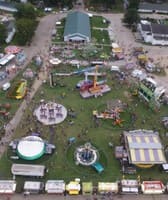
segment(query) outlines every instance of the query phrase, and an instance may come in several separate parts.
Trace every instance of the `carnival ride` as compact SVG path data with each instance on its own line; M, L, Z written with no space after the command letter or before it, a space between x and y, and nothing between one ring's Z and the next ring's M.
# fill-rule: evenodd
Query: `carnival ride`
M151 78L147 77L148 78L145 78L140 82L138 90L138 94L143 100L144 98L144 101L148 103L149 107L155 110L156 109L160 108L163 98L165 95L165 88L164 88L161 86L158 87L156 82Z
M91 66L92 67L88 67L81 69L80 69L67 73L63 72L55 73L50 73L49 80L50 78L50 85L51 87L56 86L56 84L54 78L55 77L62 76L66 76L79 75L84 74L86 72L90 72L94 71L96 67L94 66L93 67ZM101 66L96 66L99 68L103 67Z
M14 159L18 159L20 158L24 160L28 160L30 161L35 160L40 158L45 154L52 154L53 150L55 149L55 145L51 144L47 141L42 139L39 135L41 134L39 133L32 133L31 135L24 137L20 139L16 139L10 142L9 146L10 146L15 154L9 158Z
M22 79L14 85L15 86L11 88L8 92L7 96L10 98L21 99L25 97L27 90L27 81L24 79Z
M93 81L93 83L92 84L88 83L90 84L85 84L80 87L80 95L84 98L96 97L101 96L105 93L110 91L112 89L106 84L104 83L107 81L103 81L98 83L97 78L98 76L102 76L106 75L102 73L98 73L98 66L95 67L95 72L91 73L89 73L87 72L85 76L88 77L86 76L90 75L94 76Z
M75 160L77 165L79 164L85 166L91 166L95 169L96 169L97 172L100 173L105 170L104 169L103 166L98 162L99 156L99 154L96 148L92 145L90 145L92 144L88 142L76 148L76 150L74 154Z
M28 136L23 138L18 142L17 147L17 151L16 149L17 155L21 158L25 160L34 160L39 158L42 157L45 152L45 142L42 140L43 139L37 136Z
M123 124L121 124L125 121L121 119L120 115L123 111L123 107L121 103L117 105L116 103L115 107L113 104L113 106L109 106L109 103L106 104L108 104L107 106L107 110L106 108L104 112L97 113L99 112L97 110L93 110L93 116L97 118L98 119L109 119L113 120L113 125L123 126Z
M43 124L46 125L52 125L60 123L64 121L67 116L67 110L63 105L55 103L56 102L50 102L46 103L43 99L40 102L40 106L36 109L35 109L34 113L38 120L39 121Z

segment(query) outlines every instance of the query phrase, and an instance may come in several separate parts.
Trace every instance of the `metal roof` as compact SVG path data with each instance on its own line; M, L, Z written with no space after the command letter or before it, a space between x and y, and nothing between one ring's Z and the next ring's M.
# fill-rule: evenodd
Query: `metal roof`
M145 3L140 3L139 6L139 10L145 10L148 11L146 10L153 11L163 11L168 12L168 3L159 4L149 3L143 2Z
M66 20L64 32L64 36L69 36L67 35L72 36L70 35L74 36L76 34L81 35L79 36L86 38L84 37L89 37L91 40L91 37L90 22L88 14L82 12L76 11L72 12L70 12L67 17Z
M150 24L141 24L141 27L143 31L147 32L151 32L151 28Z
M160 24L152 23L151 25L152 33L155 34L161 34L168 35L168 25Z

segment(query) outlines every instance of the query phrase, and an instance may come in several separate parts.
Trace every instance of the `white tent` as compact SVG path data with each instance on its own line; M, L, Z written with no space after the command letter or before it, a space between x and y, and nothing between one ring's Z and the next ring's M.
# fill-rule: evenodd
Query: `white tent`
M16 182L13 180L0 180L0 194L13 194L15 192L16 188Z
M65 182L62 180L48 180L45 185L45 191L49 194L63 194L65 190Z

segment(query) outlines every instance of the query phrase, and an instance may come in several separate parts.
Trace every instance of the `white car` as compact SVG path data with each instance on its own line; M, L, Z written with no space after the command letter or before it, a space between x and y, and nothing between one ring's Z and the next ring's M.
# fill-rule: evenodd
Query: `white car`
M51 12L52 10L52 8L48 7L44 8L44 11L47 12Z
M133 70L131 75L133 76L131 77L137 78L141 80L145 78L147 75L141 70L136 69L134 70Z

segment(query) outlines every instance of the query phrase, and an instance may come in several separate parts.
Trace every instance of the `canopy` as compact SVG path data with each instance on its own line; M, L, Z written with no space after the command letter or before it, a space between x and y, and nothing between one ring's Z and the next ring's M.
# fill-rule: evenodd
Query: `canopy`
M80 190L80 183L76 181L71 181L70 183L66 185L66 189L69 193L70 194L79 194Z
M117 47L119 48L113 48L112 51L114 53L119 53L123 52L121 48Z
M11 46L7 46L4 51L6 52L4 53L11 54L16 54L20 52L21 50L21 48L17 46L13 46L15 45Z
M57 58L53 58L49 60L50 64L55 65L57 65L61 63L61 62L62 61Z
M164 193L165 188L164 184L160 181L143 181L143 183L141 185L142 192L145 194L160 194Z
M93 183L91 182L83 182L82 184L82 188L83 194L87 194L85 193L90 194L91 194L93 190Z
M117 193L118 191L118 183L108 182L99 182L98 185L98 190L100 193L113 192Z

